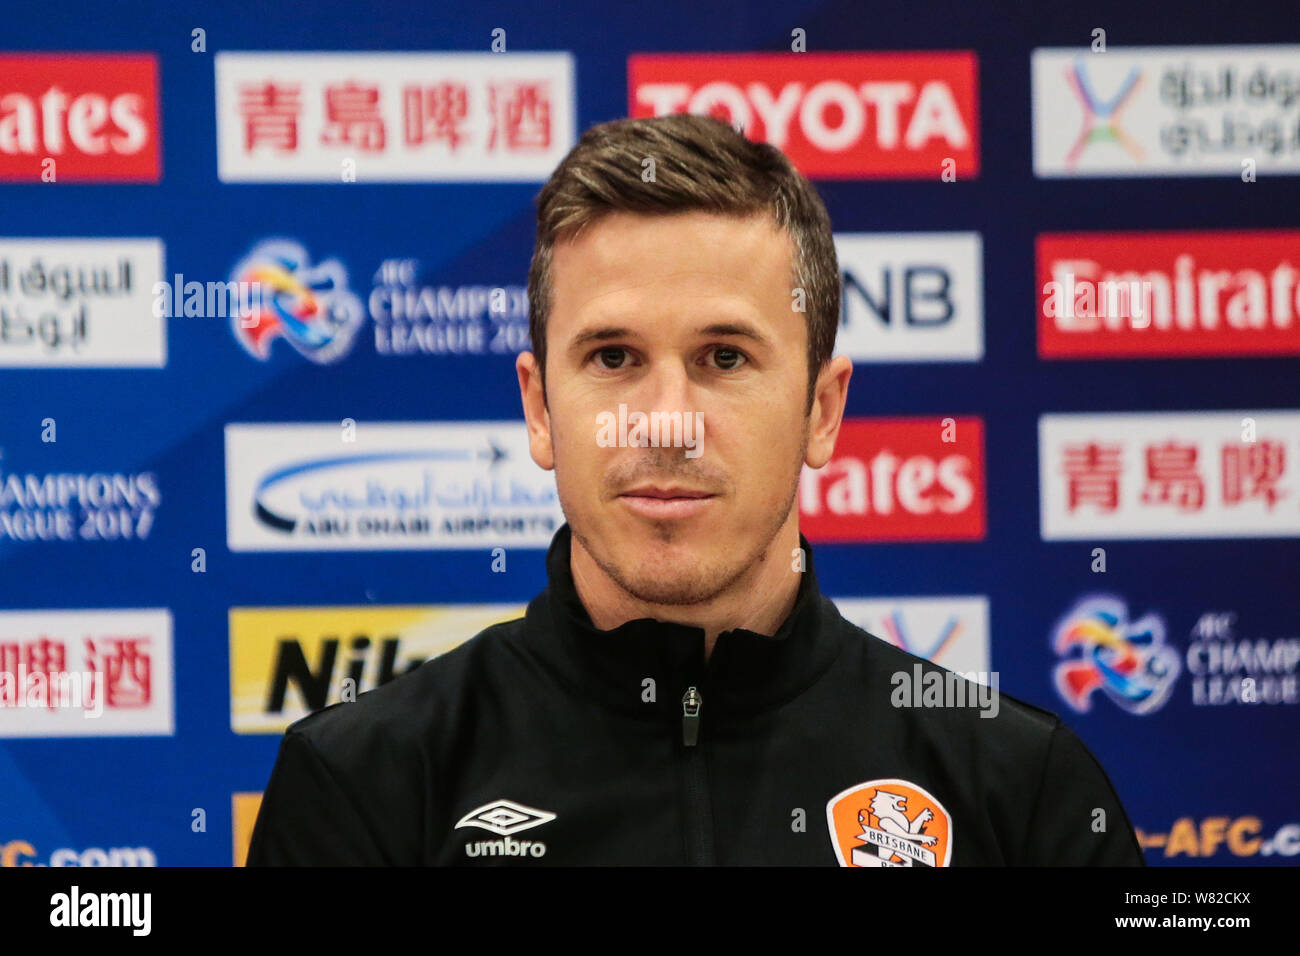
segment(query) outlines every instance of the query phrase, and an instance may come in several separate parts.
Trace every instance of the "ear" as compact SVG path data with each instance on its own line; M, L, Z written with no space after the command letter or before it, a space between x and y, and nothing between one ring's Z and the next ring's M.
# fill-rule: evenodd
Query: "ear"
M809 414L809 440L805 458L806 465L814 469L821 468L829 461L835 446L846 402L848 386L852 371L852 360L847 356L841 355L832 359L823 366L815 387L813 405Z
M525 351L517 356L516 366L522 401L528 432L531 458L544 470L554 469L554 457L549 418L538 363L533 353Z

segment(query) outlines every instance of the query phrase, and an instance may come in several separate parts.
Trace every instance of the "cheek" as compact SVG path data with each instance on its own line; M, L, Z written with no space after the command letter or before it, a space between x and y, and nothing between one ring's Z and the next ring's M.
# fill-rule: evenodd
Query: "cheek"
M722 453L726 456L727 469L738 489L745 489L752 500L764 502L763 507L768 507L773 500L783 502L792 481L797 481L803 463L804 447L802 419L792 419L786 409L769 417L760 417L760 413L776 411L768 408L757 408L755 414L746 419Z
M556 479L566 497L580 508L586 500L596 495L613 449L600 448L596 441L595 415L590 416L593 426L589 429L582 427L583 417L565 413L562 427L556 424L557 418L552 418L552 439L556 464Z
M766 462L787 464L792 450L801 439L802 419L791 414L790 407L760 396L739 409L729 410L725 417L715 415L712 423L706 413L706 436L716 434L730 459L749 462ZM715 428L710 431L709 424L715 424Z

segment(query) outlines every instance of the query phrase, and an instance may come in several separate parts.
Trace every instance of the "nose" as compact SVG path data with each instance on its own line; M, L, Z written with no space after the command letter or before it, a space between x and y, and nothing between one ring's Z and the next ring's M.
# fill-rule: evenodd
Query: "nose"
M689 412L692 392L689 370L682 359L674 357L655 362L651 370L639 383L635 399L639 404L635 407L647 413L657 412L666 413L679 412L684 415Z

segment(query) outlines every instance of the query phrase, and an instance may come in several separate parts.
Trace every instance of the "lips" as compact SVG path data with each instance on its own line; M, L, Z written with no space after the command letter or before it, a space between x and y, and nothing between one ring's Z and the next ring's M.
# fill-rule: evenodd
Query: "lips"
M666 487L648 486L642 486L623 493L623 496L662 499L673 499L678 498L695 499L711 497L713 493L671 486Z
M629 510L642 517L657 520L678 520L697 516L709 507L716 496L712 493L699 490L672 486L643 486L623 492L618 498Z

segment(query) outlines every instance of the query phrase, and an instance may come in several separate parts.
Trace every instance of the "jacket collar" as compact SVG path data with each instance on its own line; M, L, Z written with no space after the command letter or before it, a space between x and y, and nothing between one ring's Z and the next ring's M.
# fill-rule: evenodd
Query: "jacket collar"
M693 685L703 694L703 723L720 714L751 714L776 707L807 689L830 665L839 650L841 620L835 605L819 592L809 542L800 534L806 562L793 610L774 635L764 635L742 628L721 632L707 664L704 655L704 628L646 618L632 620L608 631L596 628L577 594L571 571L571 531L567 522L556 532L547 554L548 587L530 603L525 619L528 632L572 691L631 715L672 719L682 716L682 695ZM647 679L654 681L653 701L648 690Z

